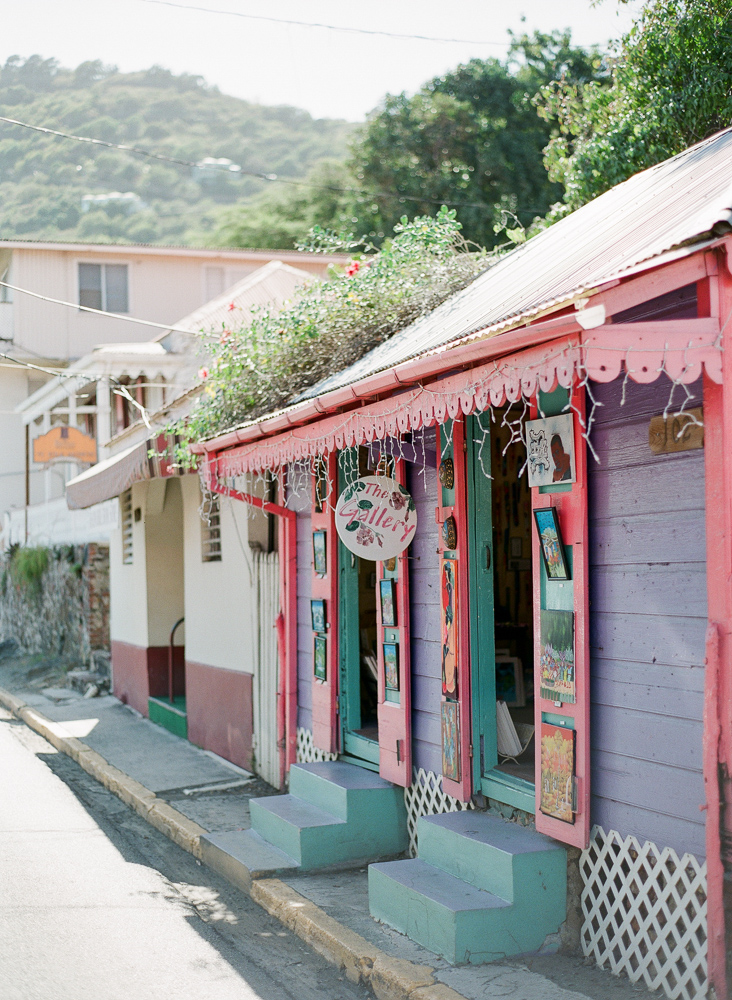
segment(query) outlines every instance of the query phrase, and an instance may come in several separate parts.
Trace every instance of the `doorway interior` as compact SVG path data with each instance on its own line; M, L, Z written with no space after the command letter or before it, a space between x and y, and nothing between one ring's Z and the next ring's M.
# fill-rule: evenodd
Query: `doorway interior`
M521 475L527 457L520 428L525 414L521 406L509 407L468 417L468 491L470 546L470 605L472 660L473 734L478 736L479 753L474 754L474 786L495 799L534 812L535 757L533 683L534 651L531 498L526 471Z

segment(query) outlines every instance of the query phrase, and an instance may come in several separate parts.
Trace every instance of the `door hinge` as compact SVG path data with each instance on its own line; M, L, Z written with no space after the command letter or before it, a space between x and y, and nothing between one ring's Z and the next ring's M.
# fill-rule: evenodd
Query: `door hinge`
M401 761L400 747L401 741L397 739L396 742L396 753L397 763L400 763Z
M469 744L469 757L472 759L474 755L473 743Z

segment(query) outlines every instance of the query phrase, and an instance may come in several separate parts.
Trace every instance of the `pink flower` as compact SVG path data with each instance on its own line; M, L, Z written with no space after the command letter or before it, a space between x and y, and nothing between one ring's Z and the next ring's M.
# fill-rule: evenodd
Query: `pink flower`
M220 344L224 346L229 339L230 339L231 335L231 331L224 330L220 338Z
M346 268L345 273L348 277L355 275L359 271L361 264L357 261L352 261L348 267Z
M395 510L399 510L403 509L407 502L405 497L400 493L394 491L389 499L390 506Z
M204 380L208 379L209 373L209 369L205 367L201 367L198 372L199 379Z
M372 530L366 526L362 526L357 530L356 541L360 544L364 545L371 544L374 540L374 535Z
M234 302L230 302L232 303L229 303L228 308L229 311L233 311L236 307L235 303Z

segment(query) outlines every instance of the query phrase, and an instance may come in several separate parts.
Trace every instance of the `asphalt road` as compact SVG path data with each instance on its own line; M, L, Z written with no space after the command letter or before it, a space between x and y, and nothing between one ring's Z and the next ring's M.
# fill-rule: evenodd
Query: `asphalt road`
M373 994L350 982L250 900L152 828L63 754L58 753L44 740L0 708L0 997L4 1000L291 1000L364 1000Z

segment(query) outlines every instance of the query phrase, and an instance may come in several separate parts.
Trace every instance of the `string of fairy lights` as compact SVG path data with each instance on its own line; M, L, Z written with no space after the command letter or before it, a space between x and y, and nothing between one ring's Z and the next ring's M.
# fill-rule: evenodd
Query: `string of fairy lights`
M402 434L385 434L381 441L368 440L366 434L351 430L351 444L338 450L339 483L328 477L324 500L329 507L334 506L340 491L361 476L358 445L368 445L372 464L376 469L383 457L409 460L427 484L429 458L439 450L441 459L447 455L452 445L452 420L440 421L435 414L423 420L421 426ZM527 397L522 389L518 398L497 405L490 401L481 409L473 408L473 430L478 465L486 478L492 479L489 463L491 435L497 427L509 433L502 435L502 456L514 445L522 445L527 453L517 475L524 476L528 466L528 453L525 427L533 404L542 418L539 392ZM308 456L268 463L266 469L260 467L219 475L219 481L244 492L262 489L266 483L276 482L281 502L290 509L309 509L312 487L313 459ZM543 358L544 365L566 358L568 350L576 352L569 388L569 400L563 411L576 414L581 437L595 461L599 464L600 458L592 442L592 431L597 409L603 405L593 391L594 380L585 362L583 345L565 343ZM696 345L690 342L683 348L674 350L665 345L656 374L669 380L669 393L662 418L685 416L687 425L703 426L703 422L691 410L699 401L687 381L687 373L700 364L687 356ZM446 403L448 397L473 396L496 375L509 374L521 384L521 376L535 371L535 367L497 360L490 375L477 379L467 370L464 388L442 392L435 384L416 388ZM632 359L632 348L625 351L620 392L620 406L626 405L628 384L635 374L643 374L643 382L648 380L645 368L635 369ZM403 398L395 397L393 410L379 410L379 421L386 424L404 408ZM345 413L340 425L328 429L328 442L340 433L345 436L352 413ZM711 348L721 352L723 334L732 317L731 309ZM683 363L670 365L670 355L683 353ZM324 438L319 451L326 453L330 447ZM592 351L618 349L592 345ZM441 440L441 444L428 447L428 439ZM443 434L433 435L433 427L443 427ZM446 405L432 408L447 413Z

